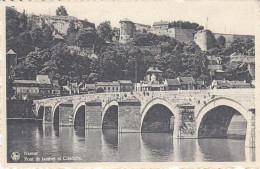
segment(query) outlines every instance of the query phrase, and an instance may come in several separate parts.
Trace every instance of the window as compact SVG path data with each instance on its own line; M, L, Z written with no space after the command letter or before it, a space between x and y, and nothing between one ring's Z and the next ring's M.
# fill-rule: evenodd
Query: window
M114 87L112 87L112 90L114 90Z
M108 87L108 90L110 90L110 87Z
M104 87L104 90L106 90L106 87Z

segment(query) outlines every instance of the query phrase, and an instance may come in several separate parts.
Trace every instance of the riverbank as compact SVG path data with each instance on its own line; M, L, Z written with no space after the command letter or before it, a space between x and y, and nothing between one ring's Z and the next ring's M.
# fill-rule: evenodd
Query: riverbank
M37 118L33 111L33 101L31 100L7 100L7 119L35 119Z

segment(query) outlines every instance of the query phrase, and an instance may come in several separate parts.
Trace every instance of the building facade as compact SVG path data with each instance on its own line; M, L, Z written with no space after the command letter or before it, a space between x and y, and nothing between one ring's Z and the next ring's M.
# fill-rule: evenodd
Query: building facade
M194 77L178 77L175 79L165 79L164 82L164 84L168 87L165 89L170 90L193 90L197 89L197 84L193 78Z
M37 75L36 80L14 80L13 85L14 83L13 88L15 92L15 95L16 99L24 100L35 99L43 98L52 97L52 87L51 82L47 75Z
M119 81L120 88L120 92L132 92L134 88L134 84L129 80L119 80L118 83Z
M250 88L252 87L250 83L246 83L246 81L236 81L220 80L213 80L211 86L212 89L221 89L236 88Z
M114 81L112 82L96 82L95 84L96 88L96 92L104 92L108 93L113 92L120 92L120 86L119 82Z

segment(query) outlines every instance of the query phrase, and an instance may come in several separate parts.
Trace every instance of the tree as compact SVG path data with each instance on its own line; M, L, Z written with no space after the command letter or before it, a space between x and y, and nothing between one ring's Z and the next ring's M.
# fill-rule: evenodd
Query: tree
M34 28L31 32L33 43L35 47L41 47L43 41L42 30L41 29L37 27L38 28Z
M96 44L97 36L95 30L94 30L91 28L86 28L84 29L80 29L76 36L76 41L78 45L78 46L83 47L92 47Z
M25 12L23 12L23 13L19 15L19 28L23 31L25 31L27 28L27 15L26 17Z
M222 48L226 46L226 39L222 36L221 36L217 38L217 42L220 47Z
M172 28L187 29L202 30L204 29L204 27L196 23L191 23L188 21L182 21L178 20L180 21L174 21L169 24L169 27Z
M10 100L13 95L15 94L15 90L13 88L13 80L9 78L7 80L7 87L6 85L7 91L6 90L7 96L7 98Z
M16 36L20 33L19 24L18 12L13 8L11 7L7 7L6 10L6 38L8 39L13 36L15 37Z
M112 37L113 33L111 26L110 21L105 21L101 23L100 24L97 28L98 35L103 39L106 41L112 41Z
M56 11L56 15L59 16L68 16L68 14L64 6L62 6L58 7L58 9Z
M100 76L96 73L90 73L90 74L88 78L88 83L94 83L98 81L99 77Z
M50 45L50 44L52 40L52 31L50 27L51 26L49 26L46 24L45 24L43 29L42 32L42 41L47 44Z

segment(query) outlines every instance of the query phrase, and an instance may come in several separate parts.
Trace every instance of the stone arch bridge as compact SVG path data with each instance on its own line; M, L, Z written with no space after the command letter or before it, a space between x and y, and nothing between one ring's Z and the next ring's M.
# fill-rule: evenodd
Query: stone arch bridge
M99 93L59 97L43 99L34 101L34 113L45 123L53 123L60 126L72 126L81 125L87 128L116 128L120 132L173 132L173 138L192 138L215 137L227 137L227 131L231 120L234 114L242 114L247 123L245 146L250 147L255 147L255 89L219 89L217 90L197 90L175 91L163 91L126 93L122 92L118 93Z

